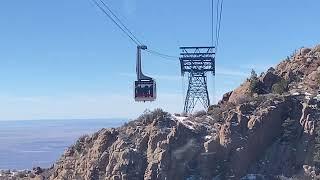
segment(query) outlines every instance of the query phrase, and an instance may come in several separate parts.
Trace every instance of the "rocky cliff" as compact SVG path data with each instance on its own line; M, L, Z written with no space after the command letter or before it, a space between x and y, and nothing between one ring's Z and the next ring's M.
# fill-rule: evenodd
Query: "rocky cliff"
M296 51L293 55L289 56L274 68L272 67L267 70L267 72L261 74L259 78L262 88L260 94L265 94L272 93L272 86L282 80L284 80L288 83L288 87L287 91L292 94L297 93L306 93L306 92L314 94L319 87L319 78L320 67L319 69L320 61L319 62L320 54L320 45L313 48L302 48ZM233 91L225 94L222 100L219 104L226 102L236 103L244 97L248 94L250 87L250 81L249 79L239 87Z
M303 48L282 62L277 66L258 76L259 91L252 93L252 80L249 79L237 89L225 95L218 105L213 106L206 112L201 112L189 117L180 117L174 116L160 110L145 113L136 120L118 128L112 129L103 129L90 136L83 136L74 145L69 148L51 170L50 180L81 179L95 180L100 179L123 180L154 180L159 179L168 180L191 179L285 179L289 177L300 179L317 179L320 159L320 141L319 104L316 96L320 77L320 46L311 49ZM281 84L286 85L278 91Z

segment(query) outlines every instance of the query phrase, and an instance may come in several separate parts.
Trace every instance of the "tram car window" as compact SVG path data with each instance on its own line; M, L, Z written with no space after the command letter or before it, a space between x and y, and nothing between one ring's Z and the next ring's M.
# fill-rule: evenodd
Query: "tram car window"
M141 101L145 102L148 101L152 101L156 100L156 84L154 80L150 80L146 81L135 81L135 91L134 93L135 101Z

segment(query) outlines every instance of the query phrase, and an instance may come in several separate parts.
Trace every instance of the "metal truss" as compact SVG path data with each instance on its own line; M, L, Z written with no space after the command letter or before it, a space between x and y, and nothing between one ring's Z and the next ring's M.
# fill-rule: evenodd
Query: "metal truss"
M181 51L182 51L180 59L181 69L181 73L183 77L187 72L189 81L188 84L188 88L185 100L184 107L184 113L191 113L199 101L203 106L206 110L210 105L210 100L208 91L207 86L207 73L210 72L215 76L215 58L214 47L180 47Z

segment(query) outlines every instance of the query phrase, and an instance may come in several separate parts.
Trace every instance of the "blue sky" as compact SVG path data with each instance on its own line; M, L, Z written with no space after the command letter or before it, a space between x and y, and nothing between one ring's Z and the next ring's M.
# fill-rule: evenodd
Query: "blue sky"
M182 90L188 87L183 85L178 62L171 62L149 54L143 54L144 73L157 79L158 87L158 101L151 103L134 103L133 98L133 82L135 78L135 45L125 36L88 0L30 0L26 1L16 0L1 0L0 8L0 120L29 119L100 118L126 117L134 118L145 110L160 107L170 112L181 112L183 108L183 99ZM217 61L217 71L215 93L213 93L213 80L210 78L210 91L212 98L216 100L224 93L238 86L248 75L252 67L259 72L279 62L296 49L305 46L313 46L319 43L320 38L319 33L320 1L316 0L299 1L295 0L277 0L259 1L253 0L235 1L225 0L221 33L221 39ZM154 1L148 0L106 0L138 38L151 48L169 54L178 56L179 52L178 46L207 46L210 41L210 0L193 1L171 0Z

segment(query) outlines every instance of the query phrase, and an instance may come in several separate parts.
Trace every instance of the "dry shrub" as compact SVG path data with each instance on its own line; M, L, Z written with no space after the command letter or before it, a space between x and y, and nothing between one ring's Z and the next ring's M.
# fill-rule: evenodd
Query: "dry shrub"
M238 98L235 104L240 104L238 105L248 103L254 101L255 98L251 96L247 95L243 95L245 96L240 96L242 97Z
M79 153L81 153L84 148L85 142L88 137L89 139L89 135L82 135L76 142L74 145L75 150Z
M285 93L288 89L288 83L289 85L288 81L287 81L283 79L281 80L277 83L275 83L272 87L272 92L275 94L281 94Z
M202 111L198 111L193 114L193 117L203 117L203 116L207 115L207 112L203 110Z
M170 118L170 114L167 112L166 112L159 108L158 108L153 111L147 110L136 120L141 121L143 121L145 125L145 123L150 123L157 119L166 119Z

